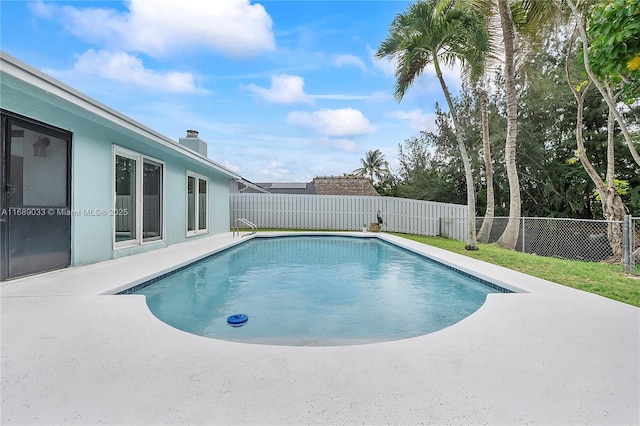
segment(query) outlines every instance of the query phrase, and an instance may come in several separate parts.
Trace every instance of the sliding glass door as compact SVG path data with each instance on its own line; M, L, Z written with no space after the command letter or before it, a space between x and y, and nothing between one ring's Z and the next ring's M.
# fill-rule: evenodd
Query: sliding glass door
M123 247L161 240L164 238L164 163L148 158L142 155L116 146L114 155L115 202L114 217L114 244L116 248Z
M205 177L188 171L187 176L187 236L208 233L208 220L209 212L208 207L209 203L208 194L208 179Z
M1 280L62 268L69 266L71 257L71 199L70 195L71 177L71 133L3 111L0 117L2 122L0 189L0 273Z

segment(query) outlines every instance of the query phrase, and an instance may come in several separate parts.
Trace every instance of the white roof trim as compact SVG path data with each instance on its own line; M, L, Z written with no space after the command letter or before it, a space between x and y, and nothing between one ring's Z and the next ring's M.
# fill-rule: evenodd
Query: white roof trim
M248 187L250 187L256 190L261 193L270 193L269 191L247 180L243 178L237 180L237 182L242 184Z
M142 124L72 88L44 73L18 60L0 49L0 70L4 73L14 76L36 87L86 110L102 118L128 130L132 131L161 145L167 147L200 163L227 175L233 179L243 179L240 175L209 159L196 154L192 150L180 145L175 141L147 127Z

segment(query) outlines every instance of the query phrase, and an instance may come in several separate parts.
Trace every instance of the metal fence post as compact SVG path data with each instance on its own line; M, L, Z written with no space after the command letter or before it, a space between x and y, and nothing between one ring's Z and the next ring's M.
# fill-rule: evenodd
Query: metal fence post
M623 222L623 273L630 273L631 265L631 249L632 245L631 228L632 224L630 215L625 215Z
M636 248L636 233L638 230L636 225L633 220L640 221L640 218L636 218L634 219L632 215L630 215L629 224L630 231L629 232L629 254L630 274L638 274L635 268L638 257L638 253L640 252L640 247Z
M525 253L525 217L523 217L521 218L522 238L522 253Z

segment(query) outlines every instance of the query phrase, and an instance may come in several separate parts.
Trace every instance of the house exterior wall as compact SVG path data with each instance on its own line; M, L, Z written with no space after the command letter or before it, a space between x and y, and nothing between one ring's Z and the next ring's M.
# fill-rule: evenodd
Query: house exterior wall
M210 221L210 232L217 234L229 231L230 215L229 187L228 180L219 179L210 180L210 189L211 195L209 199Z
M200 237L229 231L229 179L237 178L193 158L193 154L183 153L183 148L176 149L160 144L153 140L153 134L147 137L135 128L123 126L43 89L14 76L3 73L0 82L0 107L8 112L55 127L70 131L72 135L71 166L71 265L77 266L142 252ZM114 218L109 215L92 215L84 213L100 210L108 212L114 208L114 145L163 162L164 196L164 237L162 241L146 243L128 248L114 249ZM190 237L186 236L187 208L186 203L187 171L195 172L209 180L209 233ZM111 112L105 111L105 117Z

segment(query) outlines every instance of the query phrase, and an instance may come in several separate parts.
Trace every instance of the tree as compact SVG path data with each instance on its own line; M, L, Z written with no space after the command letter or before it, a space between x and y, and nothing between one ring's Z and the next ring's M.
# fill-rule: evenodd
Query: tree
M573 35L569 42L565 67L567 82L577 102L577 114L575 135L578 149L578 156L584 168L595 185L598 197L601 202L605 219L609 221L622 221L625 214L625 209L620 195L615 184L614 153L614 115L610 105L607 123L607 155L606 180L603 180L587 156L583 135L583 118L585 97L592 84L591 80L584 88L576 87L571 79L570 70L570 58L574 37ZM613 252L613 257L610 261L620 261L622 257L622 243L623 233L619 224L609 222L608 227L608 240Z
M634 103L640 96L640 5L637 0L608 0L597 2L591 11L588 21L587 32L590 42L588 56L595 74L600 78L621 87L623 99L628 103Z
M464 189L465 185L464 172L460 174L459 168L450 163L458 164L456 153L450 155L451 149L449 143L452 138L455 145L455 137L451 137L447 127L438 134L422 131L418 137L411 137L398 147L399 173L399 183L397 189L397 196L412 199L443 202L448 203L464 203L466 197ZM439 115L436 121L441 123L448 123L448 118L442 121Z
M515 62L516 50L516 30L526 38L528 46L520 50L520 56L524 58L529 46L531 51L535 51L535 47L543 41L540 29L543 24L555 23L555 19L560 15L555 13L553 1L512 0L469 0L490 18L496 11L499 18L504 58L504 75L505 81L507 128L505 146L505 162L509 186L510 199L509 204L509 221L497 243L507 248L514 249L517 242L520 224L521 206L520 184L516 159L516 155L518 128L518 100L516 94L516 66Z
M479 92L481 108L482 122L483 160L484 158L486 180L487 204L483 221L477 236L478 241L484 244L488 242L493 222L495 207L495 198L493 184L493 171L490 144L488 111L487 100L487 92L482 88Z
M395 98L400 102L406 92L422 73L428 64L433 64L438 79L447 102L465 172L467 192L468 224L467 250L478 250L475 232L475 194L472 170L454 105L448 88L442 74L441 65L453 65L457 60L468 66L472 77L477 79L482 73L483 60L489 48L489 36L484 17L465 3L460 3L453 0L429 0L412 3L405 12L400 14L393 20L387 37L381 44L376 53L376 59L391 57L397 59L396 72Z
M380 150L376 149L377 150L370 150L366 153L365 158L360 159L362 167L353 171L353 173L359 176L368 176L371 180L373 182L379 181L380 182L384 180L389 171L388 168L388 163L384 158L384 156Z
M573 0L566 0L572 12L575 21L577 32L582 43L582 47L584 67L589 79L596 87L608 105L623 134L635 162L640 166L640 155L637 151L633 140L622 115L617 109L616 103L613 98L611 89L607 82L602 80L597 76L592 67L589 55L589 40L583 14L578 9L578 7ZM621 32L621 39L625 37L626 32ZM633 38L638 34L632 34ZM613 36L616 41L615 36L606 34L609 36Z
M510 197L509 220L504 232L498 240L498 244L511 249L515 248L519 232L521 209L520 186L516 162L517 118L517 103L515 83L514 47L515 31L508 0L498 0L498 4L504 47L505 85L507 108L507 130L505 148L505 161L509 185Z
M534 72L530 74L517 73L516 87L519 91L518 114L518 171L522 196L522 215L527 216L593 219L602 219L604 214L599 194L577 155L575 134L577 106L565 77L566 43L568 37L548 35L543 45L529 56L528 64ZM397 175L395 196L454 203L465 203L466 193L465 175L450 118L437 108L436 113L436 131L423 132L401 144L400 165ZM476 211L479 215L485 208L486 168L482 167L481 108L479 97L465 84L459 96L453 100L469 154L477 194ZM496 216L507 216L509 207L508 183L504 161L504 147L506 124L506 103L504 92L499 90L488 93L490 140L493 162ZM606 172L608 161L607 106L597 91L592 89L585 96L583 120L583 136L586 156L605 182L610 182ZM617 127L614 136L614 184L621 188L620 184L626 184L626 191L619 194L626 208L636 216L640 216L640 173ZM580 81L579 61L573 60L572 76ZM494 87L503 87L503 75L499 70L495 75Z

